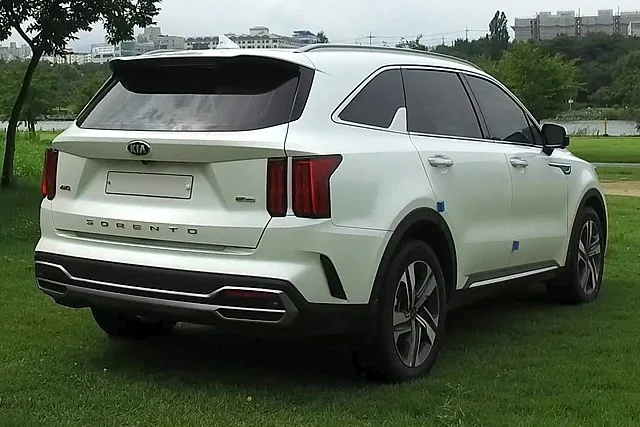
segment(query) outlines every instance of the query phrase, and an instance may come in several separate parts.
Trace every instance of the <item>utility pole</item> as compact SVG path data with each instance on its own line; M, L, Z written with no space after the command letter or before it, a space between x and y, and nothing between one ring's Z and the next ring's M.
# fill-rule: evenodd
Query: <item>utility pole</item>
M442 44L444 47L445 43L445 37L443 34L442 39Z
M369 45L372 45L372 40L374 37L372 33L370 31L369 37L368 35L369 41Z
M465 41L469 42L467 41L469 40L468 37L469 31L468 27L466 27L465 32Z

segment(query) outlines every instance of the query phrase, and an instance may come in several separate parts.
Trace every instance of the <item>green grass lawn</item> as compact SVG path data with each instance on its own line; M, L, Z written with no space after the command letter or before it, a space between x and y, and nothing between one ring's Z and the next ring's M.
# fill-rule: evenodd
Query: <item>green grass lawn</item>
M392 386L371 385L352 375L348 353L333 343L299 342L259 342L219 337L208 329L180 327L171 337L136 343L110 342L94 324L88 311L60 308L34 287L32 253L38 237L39 171L44 142L20 144L19 157L26 154L20 188L0 194L0 426L86 426L90 425L207 426L364 426L375 425L404 426L459 425L510 426L609 426L637 425L640 417L640 347L638 309L640 302L640 228L637 224L640 213L640 199L608 197L611 218L610 243L602 299L588 306L569 307L552 304L537 287L486 301L451 313L445 346L431 376L408 384Z
M572 137L569 150L579 157L591 162L614 163L640 163L640 138L629 137L629 138L620 137L600 138Z
M640 181L640 168L633 168L611 167L598 167L597 170L598 175L601 181Z

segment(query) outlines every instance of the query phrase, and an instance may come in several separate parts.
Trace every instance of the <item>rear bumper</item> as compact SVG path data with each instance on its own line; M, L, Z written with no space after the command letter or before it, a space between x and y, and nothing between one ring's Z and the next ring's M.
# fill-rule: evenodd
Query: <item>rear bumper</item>
M285 280L260 277L198 272L111 262L66 256L42 252L35 252L35 275L39 288L61 305L74 308L99 307L193 323L219 325L231 330L266 329L306 334L345 334L367 339L372 330L373 316L369 306L365 304L321 304L308 302L292 284ZM256 301L253 295L259 295L261 299Z

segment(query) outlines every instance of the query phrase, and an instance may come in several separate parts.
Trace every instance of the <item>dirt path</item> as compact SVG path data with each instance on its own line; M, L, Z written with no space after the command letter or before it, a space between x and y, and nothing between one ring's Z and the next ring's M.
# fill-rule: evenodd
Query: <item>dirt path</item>
M640 197L640 181L605 181L601 183L606 195L618 195L625 196Z

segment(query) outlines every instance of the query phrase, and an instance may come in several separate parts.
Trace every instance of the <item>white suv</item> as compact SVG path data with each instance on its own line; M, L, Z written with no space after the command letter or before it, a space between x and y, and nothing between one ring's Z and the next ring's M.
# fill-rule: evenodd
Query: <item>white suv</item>
M547 281L551 295L570 303L595 301L601 288L607 232L607 206L593 166L566 151L569 140L563 126L541 126L505 87L471 63L433 53L406 50L329 44L293 50L225 49L154 54L111 60L112 77L68 129L55 139L45 158L40 240L34 253L38 287L61 305L90 308L98 325L111 336L141 337L169 332L177 321L218 325L238 333L285 330L356 337L358 366L387 380L400 381L426 374L435 361L443 334L447 310L465 290L522 279Z

